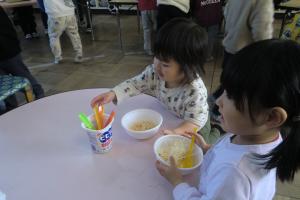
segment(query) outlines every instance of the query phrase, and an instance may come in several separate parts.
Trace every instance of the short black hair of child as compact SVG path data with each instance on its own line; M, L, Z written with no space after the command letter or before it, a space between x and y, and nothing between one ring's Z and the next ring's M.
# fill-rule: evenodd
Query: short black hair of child
M190 83L204 73L204 64L206 60L207 52L207 36L206 31L202 28L196 23L190 19L184 18L174 18L167 23L161 28L156 36L154 47L154 55L159 59L164 61L168 61L170 59L174 59L180 66L185 75L185 82Z

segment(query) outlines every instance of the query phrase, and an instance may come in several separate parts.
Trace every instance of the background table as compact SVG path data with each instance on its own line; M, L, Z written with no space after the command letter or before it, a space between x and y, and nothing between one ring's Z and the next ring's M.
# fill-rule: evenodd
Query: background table
M22 1L13 3L8 3L4 1L5 2L0 2L0 6L5 7L3 8L8 8L21 7L26 6L33 5L37 3L36 0L30 0L26 1Z
M155 167L155 156L153 152L153 143L159 135L147 140L135 140L126 134L120 123L121 117L130 110L138 108L147 108L155 110L163 115L163 127L175 127L181 121L167 110L155 99L146 95L142 95L128 99L116 107L112 104L107 104L105 108L107 113L116 110L116 118L112 126L113 137L113 146L111 152L104 154L96 154L92 152L86 133L80 126L80 122L77 116L80 111L89 114L93 111L89 105L91 99L107 89L88 89L63 93L47 97L22 106L5 114L0 117L0 188L7 196L8 200L89 200L112 200L117 199L136 200L165 200L172 199L171 186L164 178L160 176Z

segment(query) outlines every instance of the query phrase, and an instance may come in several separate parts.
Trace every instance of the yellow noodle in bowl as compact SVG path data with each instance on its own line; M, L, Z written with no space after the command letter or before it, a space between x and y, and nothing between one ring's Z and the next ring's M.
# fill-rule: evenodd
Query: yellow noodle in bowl
M157 133L158 133L160 126L162 125L163 119L160 113L156 111L149 109L137 109L129 112L124 115L121 120L122 127L123 127L128 135L136 139L147 139L152 137Z
M145 121L139 121L134 123L130 128L131 130L138 131L143 131L151 129L155 127L156 125L153 121L149 121L143 120Z
M192 156L192 160L193 164L192 167L189 167L185 166L185 162L182 162L184 159L186 155L189 148L189 145L191 141L190 139L183 136L177 135L164 135L166 136L162 136L155 141L154 146L154 154L155 152L156 159L165 165L170 166L170 155L174 158L176 165L181 174L185 175L190 173L195 169L199 167L203 159L203 154L202 150L198 145L194 145L193 153Z

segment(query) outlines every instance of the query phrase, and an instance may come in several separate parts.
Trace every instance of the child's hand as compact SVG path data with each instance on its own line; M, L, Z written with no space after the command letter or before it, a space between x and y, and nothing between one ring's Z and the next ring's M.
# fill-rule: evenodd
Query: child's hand
M192 134L193 135L197 136L195 138L196 145L197 144L201 147L205 154L211 146L210 144L207 144L203 137L199 134L197 134L193 132L186 132L183 134L182 135L187 137L190 138L191 138Z
M158 161L156 161L156 167L161 175L164 177L174 186L178 185L178 184L183 182L183 178L179 171L178 170L176 166L176 164L174 159L171 155L170 160L170 166L167 166L163 164Z
M93 98L91 102L91 106L92 108L96 105L98 105L96 104L102 105L112 102L116 97L115 93L112 91L108 92L107 92L99 95Z
M180 134L175 132L175 131L168 129L164 129L163 131L162 129L162 134L165 135L180 135Z

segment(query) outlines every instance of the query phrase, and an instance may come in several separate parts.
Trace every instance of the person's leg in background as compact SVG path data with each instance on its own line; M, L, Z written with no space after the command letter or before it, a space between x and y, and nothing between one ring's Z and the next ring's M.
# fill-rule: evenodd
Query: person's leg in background
M3 61L0 62L0 68L2 72L2 73L14 75L12 76L19 76L24 77L28 79L31 85L36 99L38 99L44 97L44 91L42 87L38 82L33 76L30 72L28 68L24 63L20 54L19 54L14 57L7 60Z
M214 59L213 56L214 46L218 32L219 32L219 26L218 24L216 25L209 26L205 29L207 29L208 37L208 55L207 60L210 61Z
M35 18L33 12L33 7L31 6L26 6L22 7L18 7L14 8L15 11L18 17L20 25L26 39L29 39L33 37L35 38L38 37L37 30L36 32L36 27Z
M82 25L82 27L86 25L85 24L83 13L83 9L81 3L81 1L79 0L73 0L73 2L76 8L76 13L79 20L79 24L80 28Z
M157 30L157 10L151 10L150 14L150 18L152 23L151 40L151 47L152 51L154 49L154 45L155 37Z
M52 53L53 53L54 57L55 58L54 63L57 64L62 60L62 54L60 41L60 37L64 31L66 26L66 18L68 17L64 17L52 18L48 17L48 29L49 41Z
M91 28L90 18L93 16L89 16L89 13L88 8L89 10L87 3L90 3L86 0L78 0L74 1L75 4L77 9L79 20L79 25L82 27L86 25L86 32L90 33L92 31ZM85 16L85 21L84 19Z
M86 20L86 32L90 32L92 31L91 29L91 25L90 20L92 20L92 16L91 14L89 17L89 10L88 10L89 8L87 4L88 3L90 2L86 0L79 0L79 1L82 6L83 12L85 16ZM91 19L89 19L90 17Z
M157 10L157 31L168 21L170 20L170 17L168 13L168 6L166 5L158 5Z
M149 55L153 55L152 46L154 34L154 32L156 28L156 11L154 10L143 10L145 11L141 11L141 15L143 28L144 42L144 48L145 52Z
M48 34L48 24L47 20L48 22L48 17L45 11L44 3L43 0L37 0L38 4L40 9L42 22L45 30L45 34Z
M77 63L82 62L82 45L80 37L78 32L78 28L76 19L75 15L71 15L73 16L66 16L66 29L65 29L67 34L70 39L75 52L76 53L74 61Z

